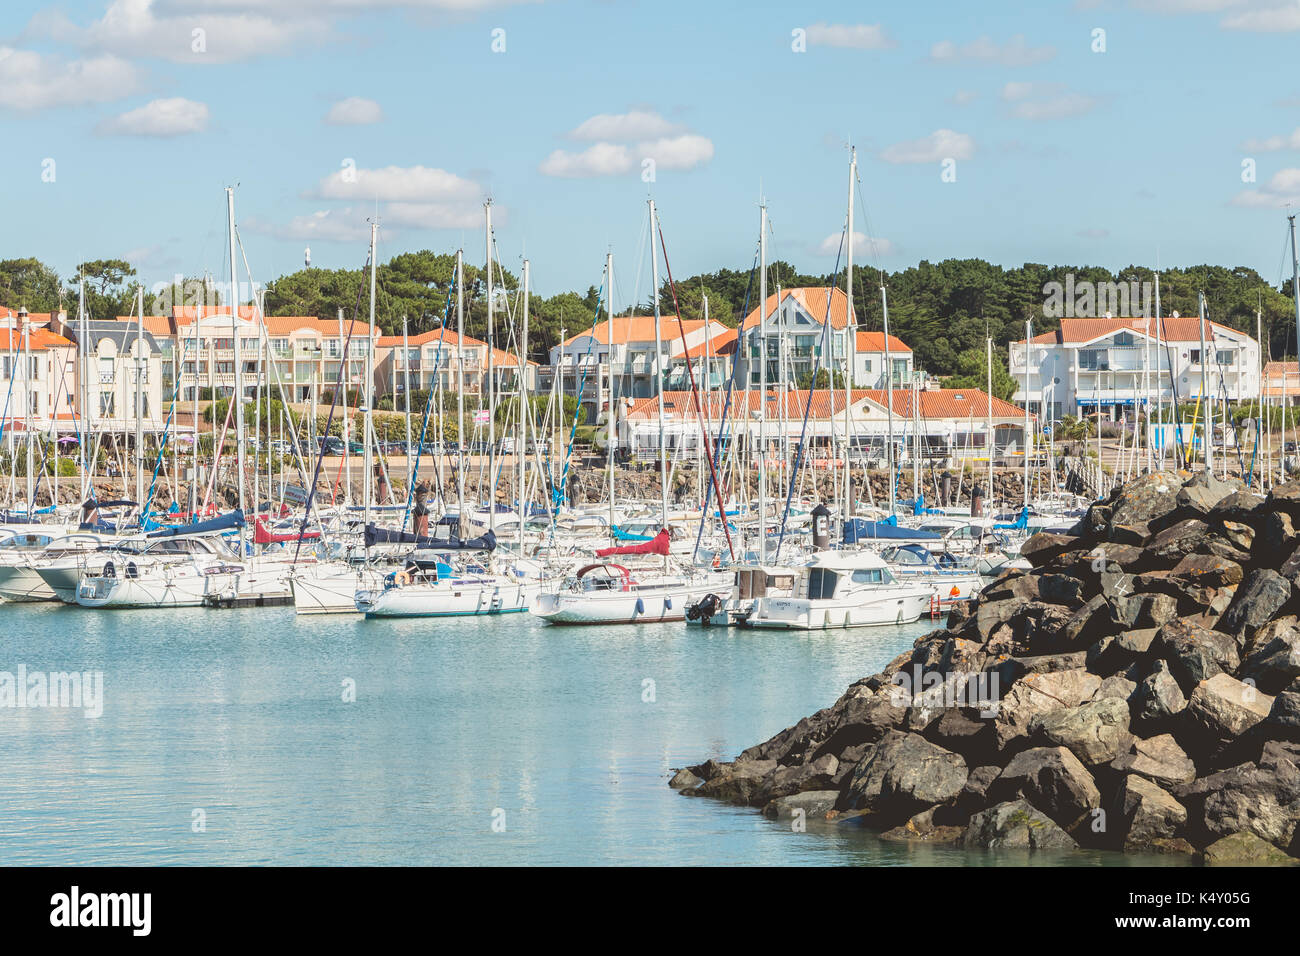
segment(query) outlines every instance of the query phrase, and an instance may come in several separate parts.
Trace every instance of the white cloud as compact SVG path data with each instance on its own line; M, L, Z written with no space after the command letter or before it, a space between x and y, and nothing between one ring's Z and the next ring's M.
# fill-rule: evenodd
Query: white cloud
M939 162L948 158L961 160L968 159L975 153L975 141L970 135L946 129L940 129L924 137L891 145L881 152L881 157L884 161L897 164L913 164Z
M894 47L894 42L886 33L880 24L828 25L822 21L807 27L807 39L809 44L843 48L874 50L888 49Z
M1245 11L1225 18L1220 22L1224 29L1257 32L1292 32L1300 30L1300 4L1293 2L1285 5L1268 6L1261 9Z
M589 141L620 141L643 140L667 136L679 132L681 127L668 121L654 111L634 111L622 114L599 114L586 120L568 134L571 139Z
M855 258L864 254L871 256L886 256L894 254L896 248L891 240L875 237L869 237L864 233L855 231L853 235ZM843 252L842 241L843 233L833 233L825 238L817 248L819 254L825 256L835 256Z
M251 217L244 220L243 226L250 231L268 235L279 239L352 242L369 240L370 229L364 212L348 207L343 209L321 210L292 218L286 225L267 224Z
M1278 135L1261 139L1251 139L1242 144L1242 150L1256 152L1267 152L1288 149L1300 149L1300 127L1285 135Z
M1292 205L1300 204L1300 168L1285 168L1274 174L1266 185L1241 191L1232 200L1231 205L1249 208L1281 208Z
M1057 119L1083 114L1093 109L1097 104L1097 100L1085 94L1070 91L1058 83L1013 82L1005 83L1000 94L1002 101L1018 104L1011 109L1012 116L1032 121Z
M1218 12L1236 6L1240 6L1246 0L1132 0L1132 6L1149 12L1174 14Z
M96 132L102 135L118 135L160 137L171 137L205 131L209 118L209 110L206 104L178 97L154 100L142 106L101 122L96 128Z
M421 166L406 167L390 166L378 169L359 169L343 168L322 179L310 196L325 199L351 199L409 201L441 201L459 199L473 199L482 195L482 189L477 183L441 169Z
M86 59L66 61L59 58L31 51L0 46L0 107L26 110L109 102L130 95L141 85L140 74L132 64L113 56L99 56Z
M348 97L333 104L325 117L325 122L330 125L366 125L380 122L385 118L380 104L373 100L360 97Z
M293 45L323 39L329 33L329 21L303 6L283 3L239 4L215 0L193 3L173 2L166 5L164 13L155 13L156 0L112 0L102 18L81 28L59 13L43 13L31 18L28 33L85 48L133 58L158 58L174 62L199 64L234 62L281 51Z
M1022 34L1011 37L1005 44L999 44L987 36L983 36L962 46L947 40L933 44L929 58L939 62L953 62L968 60L1011 67L1034 65L1052 59L1056 52L1052 46L1030 47Z
M714 154L714 146L709 138L696 134L685 134L680 136L642 143L635 148L641 158L650 158L654 160L657 168L668 169L688 169L711 160Z
M973 90L959 90L949 99L953 104L959 106L966 106L978 99L979 93Z
M579 153L555 149L539 166L539 171L546 176L566 178L588 178L626 173L633 168L633 159L627 146L612 143L600 142Z

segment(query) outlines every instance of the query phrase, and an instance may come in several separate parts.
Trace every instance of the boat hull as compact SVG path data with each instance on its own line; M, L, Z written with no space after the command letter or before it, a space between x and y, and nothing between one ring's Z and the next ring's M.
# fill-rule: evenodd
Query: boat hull
M716 585L688 585L621 592L546 592L539 594L530 610L534 615L551 624L629 624L683 621L688 606L718 589Z
M355 593L355 609L369 618L475 616L526 612L538 591L537 586L505 581L462 582L450 581L443 584L394 586L379 590L360 590Z
M757 598L752 613L739 621L744 627L798 630L819 630L904 624L915 622L930 609L934 596L931 589L900 588L894 593L881 594L865 600L842 601L799 598Z

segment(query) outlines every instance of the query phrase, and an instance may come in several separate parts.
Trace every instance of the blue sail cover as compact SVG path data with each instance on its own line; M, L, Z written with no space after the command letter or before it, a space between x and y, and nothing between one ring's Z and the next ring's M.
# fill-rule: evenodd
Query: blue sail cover
M236 510L205 521L189 524L164 526L147 533L145 537L154 538L227 531L242 526L245 522L243 510Z
M480 537L469 539L443 539L421 536L411 532L405 532L382 528L369 523L364 532L365 546L369 548L381 544L411 544L421 549L435 551L492 551L496 548L497 542L495 534L490 530Z
M892 523L870 521L859 517L843 523L843 543L855 543L874 540L941 540L942 536L938 533L900 527Z

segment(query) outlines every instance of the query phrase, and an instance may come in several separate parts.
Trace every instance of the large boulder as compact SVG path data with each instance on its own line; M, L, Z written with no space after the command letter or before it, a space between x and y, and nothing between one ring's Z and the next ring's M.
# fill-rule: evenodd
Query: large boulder
M1151 653L1167 661L1170 672L1177 681L1185 694L1189 693L1201 682L1217 674L1234 672L1240 663L1236 641L1228 634L1204 626L1183 617L1163 625L1150 647Z
M1141 776L1162 787L1174 786L1189 783L1195 779L1196 773L1195 765L1171 734L1162 734L1149 738L1134 738L1127 749L1112 761L1111 768L1117 772Z
M1158 560L1163 559L1176 564L1183 556L1196 550L1207 538L1210 532L1206 522L1198 518L1187 518L1164 529L1152 536L1145 546L1149 557Z
M737 760L709 777L704 783L692 789L680 791L684 794L707 797L743 805L761 805L767 801L763 778L776 769L776 760Z
M1051 819L1024 800L1014 800L1000 803L972 816L963 835L962 844L968 848L1036 850L1065 850L1078 848L1076 842Z
M1045 813L1066 830L1074 832L1085 823L1085 819L1101 806L1101 796L1094 780L1085 767L1071 751L1060 746L1033 748L1016 754L989 787L988 797L991 801L1026 800Z
M1223 837L1206 847L1201 858L1206 866L1293 866L1300 862L1249 831L1245 831Z
M950 800L960 792L968 777L968 767L961 756L934 745L919 735L891 731L873 746L855 768L840 802L840 809L869 810L885 819L908 817L920 810Z
M1221 673L1201 682L1192 693L1187 706L1188 734L1209 747L1221 746L1240 736L1267 717L1274 698L1226 674Z
M770 800L791 795L799 792L830 789L839 768L839 758L830 752L802 764L789 766L778 766L764 779L761 794L755 794L756 799L761 796Z
M1110 517L1110 524L1123 525L1147 522L1172 512L1178 505L1178 496L1183 484L1182 479L1175 472L1159 471L1145 475L1123 486L1114 500Z
M762 808L764 816L780 820L789 820L799 818L806 820L823 819L832 811L839 797L839 790L824 790L822 791L807 791L773 799Z
M1300 820L1300 771L1297 767L1296 745L1268 741L1264 746L1257 761L1238 765L1172 789L1172 794L1189 810L1189 823L1195 839L1203 844L1237 832L1249 831L1281 848L1294 852L1297 824Z
M1271 568L1255 568L1238 587L1234 600L1220 619L1219 628L1244 639L1277 615L1291 599L1292 589L1290 581Z
M1157 660L1151 672L1140 682L1129 701L1132 718L1131 725L1133 729L1151 733L1163 732L1173 727L1178 715L1184 711L1187 700L1164 660Z
M1030 732L1046 746L1058 746L1067 748L1086 765L1095 765L1112 761L1126 749L1131 738L1129 731L1130 714L1126 700L1114 697L1104 697L1072 708L1064 708L1035 716L1031 721Z
M1156 840L1176 838L1182 831L1187 821L1187 811L1173 796L1151 781L1141 776L1130 774L1124 778L1117 790L1112 817L1118 819L1123 835L1123 849L1140 849L1152 846Z
M1079 539L1073 536L1042 532L1038 532L1028 538L1021 546L1019 556L1027 561L1034 567L1039 567L1079 545Z
M1094 696L1101 686L1102 678L1079 667L1071 670L1033 674L1016 681L999 704L994 721L994 736L999 749L1006 750L1027 745L1033 718L1062 708L1075 707Z
M1236 478L1221 480L1208 471L1202 471L1195 474L1183 484L1175 497L1176 506L1186 512L1195 513L1205 516L1209 515L1219 503L1234 493L1245 491L1245 484Z
M1239 673L1243 680L1252 680L1264 693L1275 694L1287 687L1300 675L1300 628L1293 626L1279 633L1244 660Z

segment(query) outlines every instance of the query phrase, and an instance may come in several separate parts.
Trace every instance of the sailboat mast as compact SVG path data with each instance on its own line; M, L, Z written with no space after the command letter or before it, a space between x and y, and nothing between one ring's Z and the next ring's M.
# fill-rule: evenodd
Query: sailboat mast
M612 252L607 252L605 267L605 289L607 324L607 359L608 383L607 438L607 457L609 470L608 507L609 511L608 518L611 536L615 525L615 478L617 433L616 429L617 409L615 394L613 358L614 338L614 319L612 307ZM563 355L561 355L561 368L563 363Z
M1029 383L1030 351L1032 339L1032 319L1027 319L1024 362L1025 374L1024 386L1025 406L1024 441L1024 506L1028 509L1030 496L1030 466L1031 450L1034 437L1030 423L1029 400Z
M487 505L489 530L494 530L495 522L496 444L495 431L494 330L494 305L493 301L491 199L484 203L485 213L485 236L487 273L486 282L487 308L487 355L489 456Z
M992 509L994 498L994 457L996 449L996 445L993 421L993 384L992 367L993 341L991 337L986 337L987 395L987 422L988 444L988 487L985 499L987 508Z
M134 402L135 422L136 492L136 500L140 506L144 506L144 475L143 434L142 413L144 404L142 394L143 330L144 285L140 284L137 292L138 314L137 335L134 344L135 390Z
M529 260L524 259L522 264L523 306L522 327L516 388L519 396L519 415L515 444L515 454L517 465L517 495L519 524L518 537L519 553L522 558L524 552L524 525L526 511L524 497L525 463L525 446L527 435L527 395L525 385L528 337L529 305L529 289L530 267Z
M365 355L363 436L363 490L364 522L368 525L372 518L373 491L372 486L373 454L372 445L373 367L369 353L369 344L374 342L375 315L377 222L372 219L370 233L369 322L367 349Z
M245 463L245 429L240 348L240 337L238 323L238 301L236 267L235 225L233 195L233 187L227 187L228 230L230 278L230 300L232 339L232 352L234 365L233 392L231 400L234 404L236 423L236 453L237 473L236 478L238 506L242 512L246 506L244 485ZM245 549L244 526L240 524L239 541L240 556L244 557Z
M464 370L463 251L458 249L456 255L455 278L457 294L456 316L457 326L457 409L458 413L457 426L458 452L457 461L458 538L464 539L466 526L464 494L465 472L464 398Z
M848 193L846 279L847 313L846 317L845 338L844 426L845 430L844 487L844 503L842 515L844 521L852 521L851 461L850 448L852 439L850 417L851 392L855 370L856 330L853 290L854 195L856 171L856 148L851 146ZM833 390L833 380L827 383Z
M890 354L890 338L886 287L882 276L881 291L884 343L884 358L886 382L887 442L887 459L889 494L889 515L894 514L896 507L895 468L893 426L893 407L892 403L893 381L892 364Z
M1212 444L1213 422L1209 415L1208 397L1206 393L1207 371L1207 361L1205 331L1205 297L1203 293L1198 293L1198 324L1200 336L1200 401L1203 406L1204 417L1203 421L1204 447L1203 465L1206 472L1212 474L1213 470L1213 453Z
M766 322L767 316L766 249L767 215L765 202L760 202L760 234L759 243L760 257L759 324L758 328L760 373L758 445L759 554L761 563L765 564L767 559L766 523L767 497L766 453L767 361L767 335Z
M656 353L654 362L655 388L657 399L660 478L661 492L661 519L664 530L668 527L668 475L664 423L664 414L662 348L660 324L660 290L659 285L657 252L655 236L657 222L654 199L648 200L652 270L652 289Z

